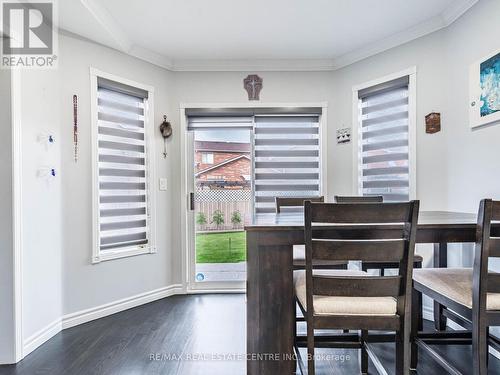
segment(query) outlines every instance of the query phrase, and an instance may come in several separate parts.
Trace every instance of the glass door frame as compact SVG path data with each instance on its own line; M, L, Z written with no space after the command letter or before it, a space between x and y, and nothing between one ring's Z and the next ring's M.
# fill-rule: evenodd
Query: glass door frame
M189 291L206 291L229 292L246 292L246 280L242 281L208 281L198 282L195 280L196 274L196 227L195 220L194 197L196 188L195 183L195 164L194 160L195 150L195 140L194 131L186 131L187 145L187 156L186 160L187 164L187 183L189 199L188 206L188 222L187 255L188 259L187 266L187 286ZM253 149L251 152L251 162L252 190L253 188ZM250 133L250 141L253 145L253 130ZM253 203L251 203L251 209L253 212Z
M186 113L186 109L206 109L215 110L219 109L228 110L243 108L291 108L289 109L316 107L322 108L322 113L320 117L320 163L321 177L320 181L322 195L328 196L328 170L327 166L328 154L327 114L328 108L328 102L289 102L285 103L275 102L266 103L262 102L251 103L247 102L231 103L180 103L179 107L180 117L180 149L181 187L180 194L181 244L180 251L182 291L186 293L207 293L212 292L233 293L246 292L246 281L230 287L225 283L196 283L194 279L195 250L194 246L195 238L194 211L190 210L190 193L194 192L194 149L194 135L188 131L188 125ZM253 165L253 150L252 152L252 167ZM174 221L176 215L171 215ZM171 196L175 200L177 196Z

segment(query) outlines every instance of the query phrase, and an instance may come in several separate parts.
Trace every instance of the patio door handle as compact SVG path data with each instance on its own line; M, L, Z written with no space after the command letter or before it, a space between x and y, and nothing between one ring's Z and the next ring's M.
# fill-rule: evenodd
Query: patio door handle
M192 211L194 211L195 207L195 205L194 192L190 192L189 195L189 209Z

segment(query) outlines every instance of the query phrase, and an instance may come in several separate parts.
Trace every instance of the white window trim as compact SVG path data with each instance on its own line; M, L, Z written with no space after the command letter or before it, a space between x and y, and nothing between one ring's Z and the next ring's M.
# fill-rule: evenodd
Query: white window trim
M93 230L92 239L92 254L91 263L96 264L104 261L145 254L151 254L156 253L156 202L155 185L156 177L154 137L154 87L114 75L109 73L103 72L91 67L90 72L91 124L92 166L92 226ZM99 199L98 176L99 172L98 167L98 108L97 99L98 77L106 79L147 91L148 93L147 109L145 113L145 134L148 150L146 156L146 179L148 199L149 225L149 240L147 246L132 246L114 250L107 251L102 254L99 248Z
M367 88L406 76L409 76L408 97L408 120L409 124L408 133L408 145L409 149L408 153L409 173L409 196L410 200L417 199L417 188L416 184L417 172L416 163L417 165L416 152L416 125L417 121L416 108L416 76L417 72L416 65L405 70L395 73L367 82L357 85L353 87L352 106L352 119L353 129L352 133L353 153L353 186L352 191L354 195L362 194L360 182L359 158L359 151L361 146L359 116L359 104L358 92Z

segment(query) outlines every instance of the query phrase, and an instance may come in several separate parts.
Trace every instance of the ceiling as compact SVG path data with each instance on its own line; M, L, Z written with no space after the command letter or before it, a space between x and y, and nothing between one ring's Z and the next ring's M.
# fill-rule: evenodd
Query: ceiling
M145 0L141 1L123 0L65 0L59 2L59 27L66 31L86 38L172 70L334 70L445 27L453 22L479 0Z

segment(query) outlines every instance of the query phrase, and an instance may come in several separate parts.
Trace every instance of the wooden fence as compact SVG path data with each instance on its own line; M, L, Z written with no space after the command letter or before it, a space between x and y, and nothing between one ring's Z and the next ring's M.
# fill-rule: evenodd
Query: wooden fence
M197 231L215 231L242 230L245 224L250 223L252 214L251 209L251 190L200 190L195 193L195 212L197 223L196 225ZM224 223L217 225L214 221L214 214L217 210L221 212ZM237 224L230 221L235 212L240 212L241 223ZM198 224L198 221L205 221L205 224Z

